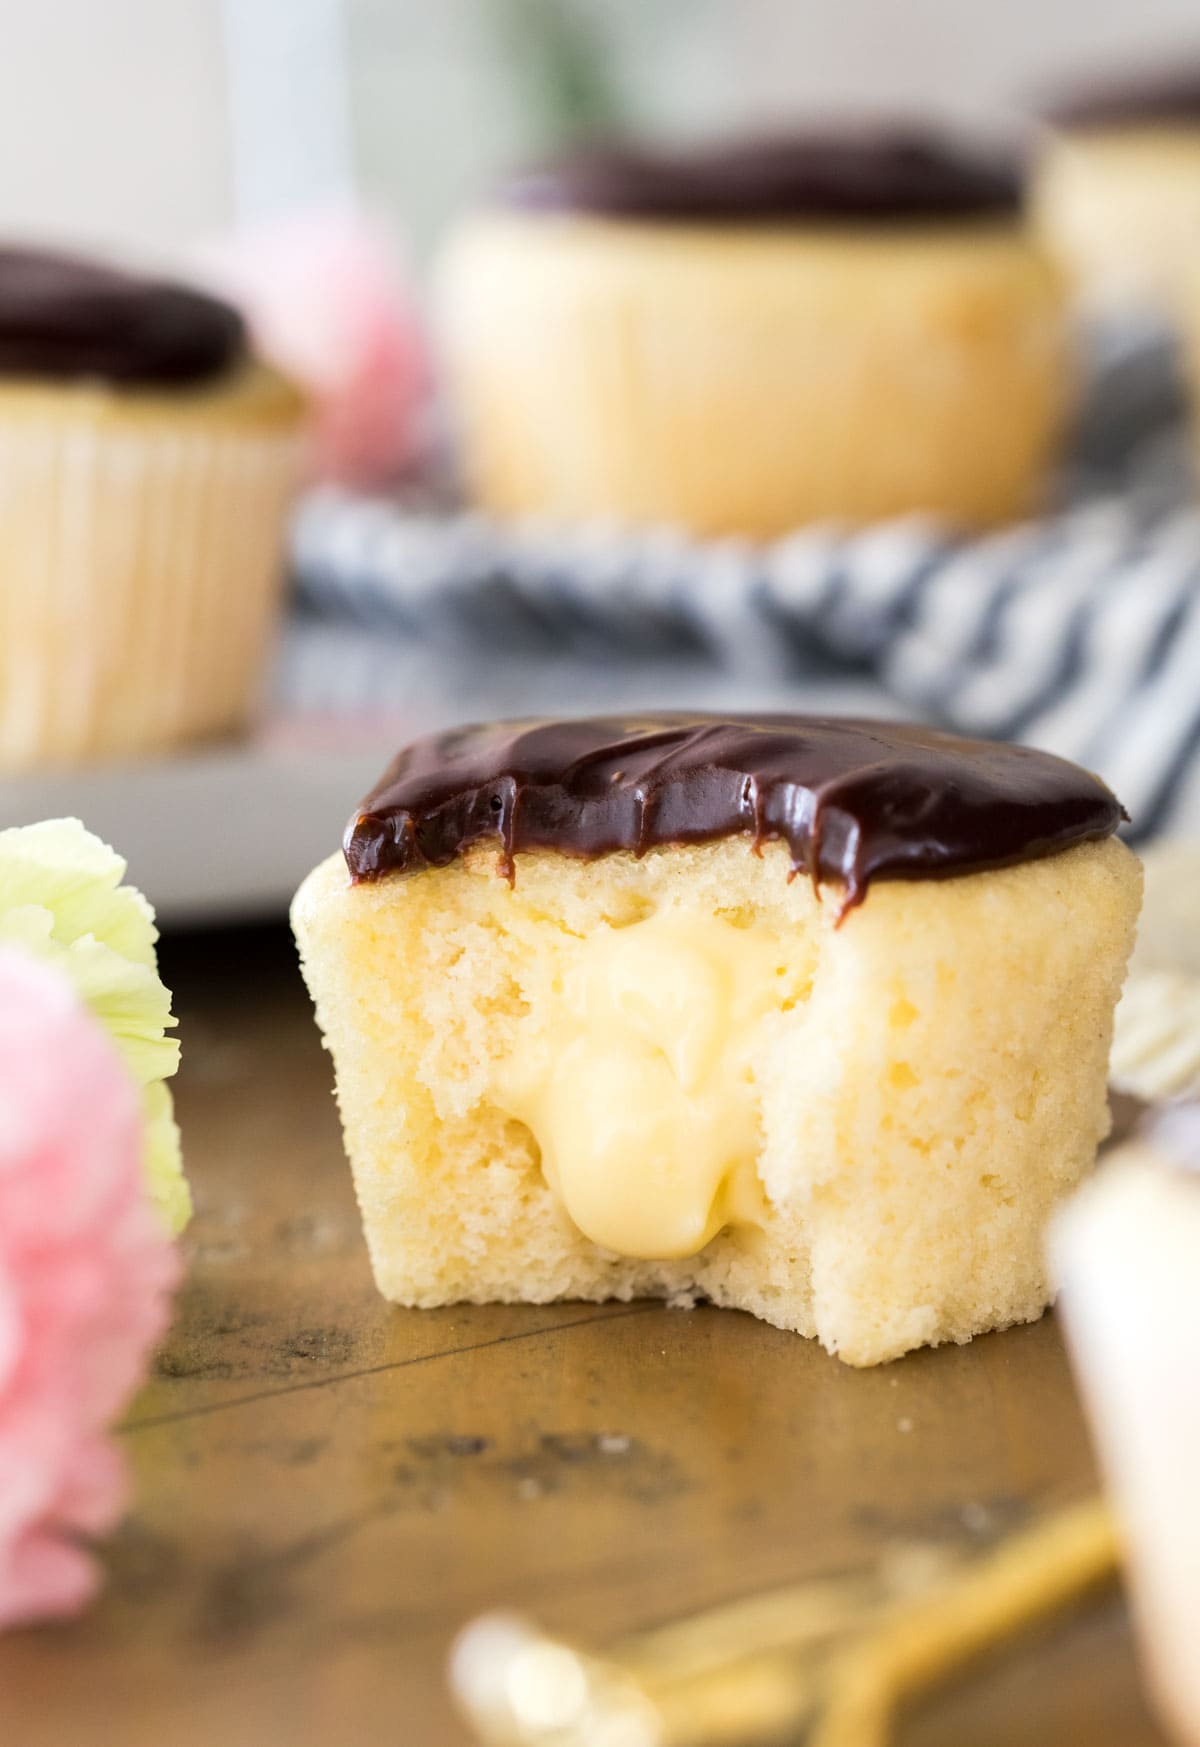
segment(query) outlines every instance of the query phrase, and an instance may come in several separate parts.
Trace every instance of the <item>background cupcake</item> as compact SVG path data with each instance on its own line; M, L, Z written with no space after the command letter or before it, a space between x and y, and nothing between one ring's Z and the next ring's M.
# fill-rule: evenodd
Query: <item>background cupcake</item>
M478 500L492 512L680 524L702 535L770 535L826 517L861 523L915 511L935 512L962 524L998 523L1032 508L1063 422L1069 396L1056 276L1024 224L1017 166L928 130L839 128L670 157L626 147L586 152L502 186L495 202L461 226L442 263L440 287L446 358L461 417L466 472Z
M276 608L283 526L296 474L301 403L293 388L250 357L241 320L231 307L198 291L65 255L11 248L0 251L0 772L153 752L240 727L254 707Z
M1146 308L1173 315L1190 297L1194 263L1200 251L1200 61L1078 88L1047 109L1049 127L1034 181L1034 207L1039 231L1067 269L1083 305L1102 312Z

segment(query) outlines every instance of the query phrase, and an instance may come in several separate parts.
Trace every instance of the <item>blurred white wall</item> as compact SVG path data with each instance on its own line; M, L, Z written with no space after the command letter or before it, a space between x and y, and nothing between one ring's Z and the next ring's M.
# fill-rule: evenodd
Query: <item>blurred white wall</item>
M220 0L0 0L0 235L78 241L154 254L170 252L189 239L227 224L232 190ZM275 6L282 24L288 10L282 0Z
M523 155L536 140L527 73L503 28L516 0L339 0L326 0L0 0L0 235L42 236L167 254L245 214L328 192L338 179L345 113L337 113L339 88L351 111L348 146L362 185L408 228L422 253L451 209L474 192L500 162ZM1000 104L1076 67L1151 59L1189 44L1200 57L1200 11L1195 0L566 0L604 32L631 119L667 134L770 121L822 104L946 102Z
M565 0L605 42L633 121L666 135L768 125L810 110L870 104L1004 110L1064 77L1190 51L1200 60L1200 7L1195 0ZM351 111L360 179L396 214L403 215L420 253L426 249L449 209L469 198L499 164L531 150L529 90L507 22L521 0L343 0L352 93Z
M826 98L833 101L942 101L1003 106L1042 85L1093 68L1110 72L1137 61L1155 63L1185 47L1200 59L1200 9L1194 0L726 0L721 8L728 26L727 49L749 102L758 113L789 112L798 104Z

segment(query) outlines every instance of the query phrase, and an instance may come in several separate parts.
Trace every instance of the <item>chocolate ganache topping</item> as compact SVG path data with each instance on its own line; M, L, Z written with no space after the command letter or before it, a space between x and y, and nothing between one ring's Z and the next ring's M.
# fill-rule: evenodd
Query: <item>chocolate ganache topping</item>
M511 178L497 191L501 206L659 222L740 224L940 221L1014 216L1021 206L1023 177L1013 159L922 128L895 126L827 127L781 137L729 142L675 153L629 144L598 145Z
M232 307L202 292L173 282L131 274L100 263L50 251L0 247L0 376L67 380L98 379L118 385L180 387L202 383L222 375L247 355L243 320Z
M1127 126L1200 125L1200 61L1192 60L1170 67L1144 70L1078 85L1047 104L1043 112L1046 120L1065 129L1116 128Z
M862 901L873 878L944 878L1023 862L1114 833L1124 814L1100 779L1057 757L1018 746L967 740L919 726L785 715L722 718L671 714L647 717L546 720L462 727L415 741L401 752L348 825L343 847L355 882L445 865L472 846L494 840L509 878L521 851L548 849L583 858L746 835L755 843L781 839L790 849L793 869L844 886L847 910Z

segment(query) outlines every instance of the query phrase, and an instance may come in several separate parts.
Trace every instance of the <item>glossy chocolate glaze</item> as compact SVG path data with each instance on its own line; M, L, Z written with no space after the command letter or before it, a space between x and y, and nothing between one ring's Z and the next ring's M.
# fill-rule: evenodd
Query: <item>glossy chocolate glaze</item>
M775 138L735 141L674 153L628 144L599 145L512 178L497 191L498 203L523 209L664 222L737 224L937 221L1014 216L1022 204L1022 176L1016 161L924 128L830 126Z
M1119 803L1099 779L1057 757L1020 747L962 739L918 726L796 716L660 716L504 723L464 727L416 741L404 748L348 825L343 848L355 882L445 865L474 845L494 841L509 879L521 851L547 849L583 858L746 835L755 844L779 839L789 846L793 869L844 887L844 908L855 906L876 878L943 878L1023 862L1114 833L1123 815Z
M96 262L49 251L0 247L0 376L74 380L97 379L120 385L173 387L197 384L219 377L246 356L246 338L242 320L234 309L206 293L169 281L133 275Z
M1048 121L1064 128L1114 128L1144 125L1200 125L1200 61L1185 59L1181 65L1098 79L1072 88L1047 105L1043 113Z

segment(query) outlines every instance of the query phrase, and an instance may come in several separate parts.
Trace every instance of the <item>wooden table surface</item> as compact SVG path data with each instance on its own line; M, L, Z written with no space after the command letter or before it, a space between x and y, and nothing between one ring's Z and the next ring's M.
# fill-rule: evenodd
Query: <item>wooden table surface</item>
M0 1742L21 1747L466 1747L442 1679L445 1651L455 1629L480 1609L515 1605L556 1629L591 1641L701 1605L862 1559L890 1539L982 1533L1078 1498L1095 1484L1092 1462L1054 1320L863 1373L844 1368L813 1345L733 1313L649 1306L393 1310L371 1284L322 1055L286 934L269 929L166 942L185 1051L177 1098L198 1211L187 1240L191 1269L157 1373L128 1416L125 1439L137 1481L132 1514L109 1548L107 1593L84 1621L0 1640ZM900 1747L1150 1747L1161 1740L1139 1699L1123 1603L1114 1591L1059 1628L978 1671L903 1720Z

